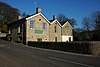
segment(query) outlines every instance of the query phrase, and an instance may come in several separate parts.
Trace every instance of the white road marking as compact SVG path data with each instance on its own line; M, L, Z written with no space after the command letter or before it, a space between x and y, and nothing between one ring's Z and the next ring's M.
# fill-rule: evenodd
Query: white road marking
M61 61L69 63L76 64L89 67L95 67L93 66L81 63L70 61L58 58L54 57L49 57L49 59L51 59Z

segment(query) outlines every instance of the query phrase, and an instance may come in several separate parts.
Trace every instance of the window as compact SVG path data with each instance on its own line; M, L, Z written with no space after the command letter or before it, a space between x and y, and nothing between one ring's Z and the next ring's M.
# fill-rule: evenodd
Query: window
M41 19L38 20L41 21Z
M57 31L56 26L54 26L54 30L56 34Z
M12 34L12 27L9 27L9 34Z
M57 23L55 23L54 26L54 31L56 34L57 30Z
M20 33L21 32L20 27L20 23L18 26L18 33Z
M46 29L46 23L43 23L43 29Z
M11 34L11 30L9 30L9 34Z
M31 20L30 23L30 28L33 29L34 27L34 21Z

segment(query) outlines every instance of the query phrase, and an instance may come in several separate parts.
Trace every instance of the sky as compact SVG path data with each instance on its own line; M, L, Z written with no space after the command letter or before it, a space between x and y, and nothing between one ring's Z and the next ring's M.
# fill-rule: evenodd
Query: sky
M15 8L19 9L21 12L25 12L30 15L34 14L35 12L36 14L36 7L40 7L42 9L42 13L50 20L52 19L53 15L63 14L70 19L74 18L76 20L77 24L76 28L77 27L81 28L82 26L82 21L83 17L88 16L90 16L92 12L93 13L95 11L100 11L100 0L0 0L0 2L4 2L10 5Z

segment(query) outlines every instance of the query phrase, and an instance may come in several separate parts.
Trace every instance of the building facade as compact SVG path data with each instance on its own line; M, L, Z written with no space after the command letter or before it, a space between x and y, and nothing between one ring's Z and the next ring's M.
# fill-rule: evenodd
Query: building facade
M42 8L37 8L36 11L36 13L30 16L20 19L19 20L8 24L8 28L9 32L7 37L9 41L20 42L25 43L23 44L27 44L29 41L38 42L60 42L73 41L72 28L69 22L67 22L62 25L61 25L57 19L56 20L56 16L53 16L53 20L49 20L42 14L41 9Z
M73 32L72 34L73 30L72 32L72 27L68 21L62 25L62 42L64 42L69 41L67 42L73 41Z

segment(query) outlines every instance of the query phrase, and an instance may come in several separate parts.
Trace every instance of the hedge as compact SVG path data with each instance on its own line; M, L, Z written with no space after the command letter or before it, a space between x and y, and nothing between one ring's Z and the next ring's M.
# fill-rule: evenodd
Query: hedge
M77 53L84 54L92 54L91 47L92 44L91 43L83 42L33 42L29 41L28 44L29 46L36 47L49 49L58 50L69 52Z

